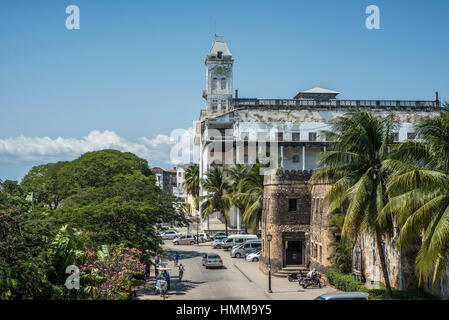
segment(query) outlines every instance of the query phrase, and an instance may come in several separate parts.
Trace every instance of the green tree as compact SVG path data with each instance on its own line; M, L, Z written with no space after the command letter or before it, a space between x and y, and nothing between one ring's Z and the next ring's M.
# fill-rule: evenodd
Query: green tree
M199 197L201 204L201 212L203 220L215 212L219 212L224 219L225 225L226 235L228 235L229 210L232 204L231 186L229 180L225 175L225 170L221 167L214 164L206 173L206 177L201 182L202 185L207 194Z
M256 163L251 166L246 175L241 182L240 189L239 197L240 201L244 204L245 208L243 212L243 220L245 225L250 226L253 232L257 232L262 216L263 201L264 185L264 176L260 174L261 167L262 167L258 160Z
M235 164L234 166L227 170L227 173L230 181L231 193L232 204L240 210L238 211L242 214L242 218L246 207L245 197L242 194L242 185L244 180L247 176L250 170L250 166L243 164ZM245 223L245 233L247 230L247 226Z
M193 164L193 165L187 168L185 174L185 176L183 184L183 188L186 190L187 194L191 194L194 199L196 208L198 205L197 200L199 196L200 186L200 181L199 168L198 164Z
M51 231L53 228L47 216L33 209L31 203L24 200L24 196L16 195L17 189L11 190L11 184L6 183L6 189L1 183L0 188L0 299L51 299L57 293L57 287L47 279L47 272L49 268L47 246L53 235Z
M420 246L416 259L416 271L420 282L431 275L433 286L439 282L448 263L449 249L449 113L443 112L438 117L422 119L415 127L418 140L405 142L396 147L392 153L392 158L385 163L385 167L390 171L391 175L387 191L391 193L392 198L382 212L381 221L385 221L392 213L397 224L401 227L398 242L399 247L405 250L415 245Z
M185 221L184 215L173 207L174 197L163 191L155 185L155 176L151 171L146 160L142 159L131 153L114 150L102 150L84 154L73 161L34 167L21 183L21 187L27 192L33 192L35 196L35 207L40 210L51 212L50 217L59 228L67 224L71 227L85 233L87 246L91 247L99 245L115 243L123 243L153 252L159 250L160 241L155 232L155 225L162 223L169 223L183 225Z
M388 149L393 141L393 132L397 127L397 123L392 116L381 118L376 117L373 112L362 110L354 110L335 120L332 124L332 131L324 133L328 141L332 141L331 150L321 154L318 163L320 170L311 177L311 183L320 183L324 182L331 183L332 186L325 196L324 201L329 203L329 214L341 211L347 206L343 228L342 236L354 240L363 233L371 234L375 239L385 283L390 297L392 294L386 262L384 246L384 236L391 236L393 231L391 219L386 219L383 223L379 223L379 216L387 201L386 185L387 181L387 174L383 167L383 163L388 157Z

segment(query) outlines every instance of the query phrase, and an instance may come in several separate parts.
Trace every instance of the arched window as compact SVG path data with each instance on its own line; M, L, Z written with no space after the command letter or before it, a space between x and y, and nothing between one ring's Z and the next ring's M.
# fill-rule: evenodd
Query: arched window
M226 78L222 78L221 81L221 88L222 90L226 89Z
M218 87L218 80L217 78L213 78L212 85L212 90L219 88Z

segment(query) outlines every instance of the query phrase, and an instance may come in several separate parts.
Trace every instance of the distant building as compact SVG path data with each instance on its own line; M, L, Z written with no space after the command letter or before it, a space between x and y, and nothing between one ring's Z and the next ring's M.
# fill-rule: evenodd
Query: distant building
M174 187L174 195L183 200L183 202L187 204L189 207L189 214L192 216L196 216L197 210L196 210L193 196L187 193L184 188L183 185L185 178L186 171L189 167L193 165L195 163L189 162L191 163L181 164L177 165L176 169L177 173L177 185L175 189Z
M173 195L173 191L175 187L176 189L177 184L176 171L176 167L172 170L165 170L159 167L155 167L151 169L155 175L156 177L156 185L162 189L163 190L168 192Z

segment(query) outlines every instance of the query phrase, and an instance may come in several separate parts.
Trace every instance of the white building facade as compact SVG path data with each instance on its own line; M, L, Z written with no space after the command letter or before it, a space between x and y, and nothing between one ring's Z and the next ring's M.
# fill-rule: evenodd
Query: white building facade
M206 102L206 109L201 111L197 125L195 143L200 147L200 178L202 178L213 163L229 168L236 163L255 163L257 157L271 163L271 169L281 168L285 170L312 170L316 168L320 152L325 151L327 143L320 132L330 129L330 122L353 108L367 108L372 110L382 118L393 113L401 124L396 134L396 142L414 138L413 126L420 118L437 115L439 111L439 99L425 101L391 100L341 100L337 98L340 92L316 87L300 92L292 99L275 99L239 98L237 90L233 96L232 79L233 58L223 37L215 37L211 49L206 58L206 90L202 92ZM241 214L236 207L230 210L230 229L240 230L243 228ZM205 222L203 228L208 231L210 227ZM204 190L200 190L200 195L204 194Z

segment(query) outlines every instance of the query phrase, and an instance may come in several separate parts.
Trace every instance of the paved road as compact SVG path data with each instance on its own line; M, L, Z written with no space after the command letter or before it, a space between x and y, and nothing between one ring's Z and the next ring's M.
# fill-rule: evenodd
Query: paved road
M182 282L178 282L178 271L174 267L172 257L168 262L168 267L173 268L169 271L171 278L171 289L167 298L169 300L189 299L198 300L218 299L227 300L242 300L257 299L261 300L280 299L294 300L305 299L313 299L319 295L328 292L337 291L331 287L302 289L296 282L290 282L285 278L272 278L272 293L267 293L268 282L267 276L259 270L257 262L247 262L243 259L231 258L228 251L220 249L212 249L209 242L198 245L184 245L174 246L168 239L163 247L171 258L176 250L180 255L179 262L186 266ZM202 254L208 252L218 253L224 261L225 269L206 269L201 264ZM161 299L160 297L153 295L148 288L137 291L138 299Z

